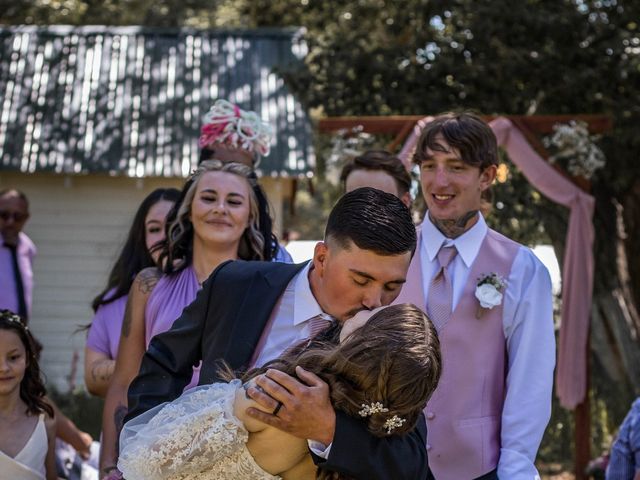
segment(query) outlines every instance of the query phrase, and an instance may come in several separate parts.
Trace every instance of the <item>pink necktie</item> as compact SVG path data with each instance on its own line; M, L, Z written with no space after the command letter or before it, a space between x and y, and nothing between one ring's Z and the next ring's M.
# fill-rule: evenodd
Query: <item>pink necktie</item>
M448 320L452 312L452 299L453 295L451 277L447 269L448 266L457 253L455 246L441 247L437 255L440 268L434 277L429 288L427 303L427 310L432 321L439 331Z
M329 327L333 322L333 318L329 315L325 313L322 313L313 317L308 320L309 324L309 338L313 338L319 333Z
M333 317L324 313L320 314L310 318L307 321L309 325L309 336L305 339L293 344L286 348L281 356L287 356L293 353L300 353L304 347L308 345L311 339L312 339L318 334L329 327L333 322Z

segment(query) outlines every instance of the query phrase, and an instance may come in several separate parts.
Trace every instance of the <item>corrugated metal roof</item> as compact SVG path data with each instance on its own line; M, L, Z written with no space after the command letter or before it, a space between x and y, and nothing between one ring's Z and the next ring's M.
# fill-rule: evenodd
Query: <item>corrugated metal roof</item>
M0 168L28 172L86 173L97 172L135 176L186 176L197 161L197 141L201 120L216 98L224 98L257 112L274 126L276 133L269 156L261 160L260 169L266 175L307 175L314 166L310 122L304 110L273 69L299 61L305 49L294 29L223 30L209 31L186 29L177 30L134 27L112 27L30 26L0 28Z

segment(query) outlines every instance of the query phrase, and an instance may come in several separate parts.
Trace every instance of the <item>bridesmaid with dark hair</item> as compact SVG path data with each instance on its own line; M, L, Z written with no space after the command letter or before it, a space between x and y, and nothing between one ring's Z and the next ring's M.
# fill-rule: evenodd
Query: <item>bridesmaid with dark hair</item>
M172 188L158 188L149 194L141 203L135 215L125 243L110 273L106 287L93 301L92 305L95 315L90 326L85 351L84 376L88 392L101 397L105 396L115 367L115 363L128 294L135 277L141 270L156 265L160 253L161 243L165 237L165 224L167 215L180 196L179 190Z

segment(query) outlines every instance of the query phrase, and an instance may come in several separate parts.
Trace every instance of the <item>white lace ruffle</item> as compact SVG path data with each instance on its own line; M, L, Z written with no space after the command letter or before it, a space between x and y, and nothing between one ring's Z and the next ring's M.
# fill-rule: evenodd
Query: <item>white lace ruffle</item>
M120 437L121 452L117 466L127 479L144 480L215 480L273 480L281 478L269 474L259 467L246 448L248 433L242 424L233 414L233 403L236 389L240 387L240 380L235 380L227 384L222 383L200 386L187 391L173 402L160 405L126 423Z

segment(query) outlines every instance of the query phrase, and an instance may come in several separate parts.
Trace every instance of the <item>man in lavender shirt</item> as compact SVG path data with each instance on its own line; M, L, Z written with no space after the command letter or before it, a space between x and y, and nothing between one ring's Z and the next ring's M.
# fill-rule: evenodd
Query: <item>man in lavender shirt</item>
M11 310L25 319L29 318L31 308L33 281L32 262L36 252L35 246L29 237L22 231L29 217L29 203L25 194L15 189L0 190L0 308Z

